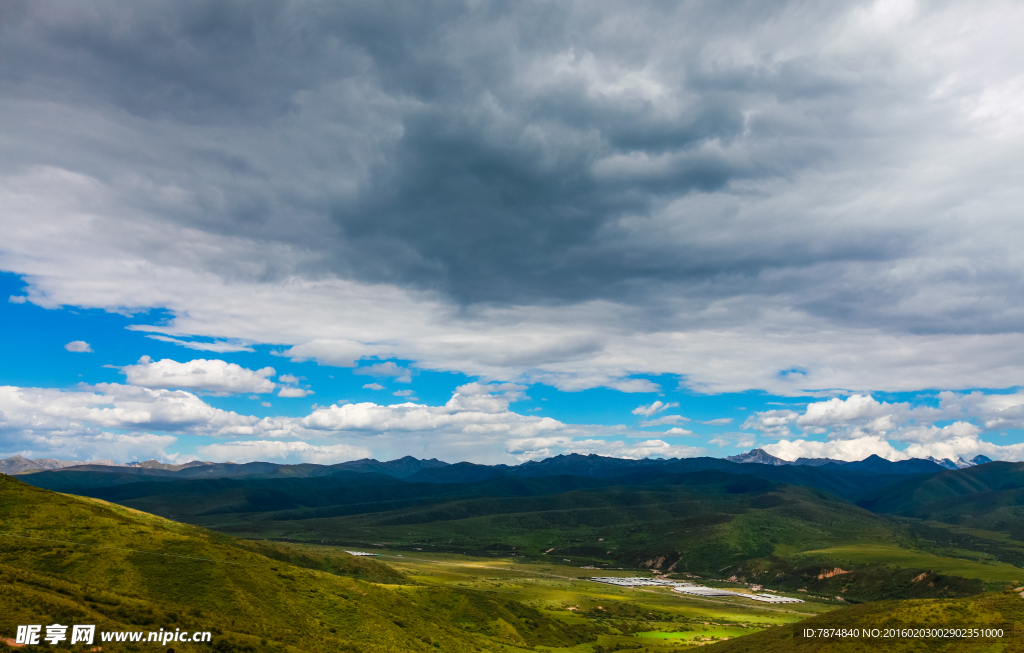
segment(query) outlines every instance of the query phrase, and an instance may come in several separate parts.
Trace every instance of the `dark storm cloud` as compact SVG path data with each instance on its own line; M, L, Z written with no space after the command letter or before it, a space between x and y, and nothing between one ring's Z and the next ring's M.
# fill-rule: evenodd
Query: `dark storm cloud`
M958 238L960 230L934 218L940 207L965 201L953 191L913 207L879 204L856 206L862 194L875 194L887 167L904 171L950 107L926 102L940 77L886 42L833 46L840 25L865 6L851 3L677 3L241 2L192 1L171 3L11 2L3 6L0 50L4 94L10 99L92 116L68 131L37 129L31 149L9 135L16 153L0 166L51 165L114 180L130 170L157 184L181 189L183 200L172 202L145 190L125 189L125 204L195 229L303 252L288 260L257 251L202 258L195 263L227 277L266 279L331 275L437 291L461 304L556 304L598 299L633 302L651 316L699 312L717 301L745 296L749 306L729 309L747 320L762 305L790 307L845 324L936 332L1020 329L1020 313L981 302L974 306L1003 317L982 328L967 318L965 305L942 307L928 299L953 272L922 267L903 276L889 274L907 256L945 257L940 251ZM973 270L959 292L969 294L991 277L1003 288L1020 288L1020 278L999 267Z

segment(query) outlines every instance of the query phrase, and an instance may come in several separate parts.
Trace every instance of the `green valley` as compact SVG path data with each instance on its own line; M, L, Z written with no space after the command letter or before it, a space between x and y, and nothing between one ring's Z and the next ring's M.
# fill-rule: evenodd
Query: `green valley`
M47 620L91 619L105 628L216 626L215 650L433 650L668 651L699 645L734 646L757 637L766 647L853 646L850 642L801 643L793 640L802 624L857 623L880 606L911 619L923 605L929 623L951 623L973 605L982 621L1017 620L1016 613L996 608L1024 603L1024 546L1009 529L994 530L867 509L908 504L976 485L982 493L1013 484L1020 471L1000 464L979 465L965 481L952 472L911 472L899 477L813 468L790 471L766 465L684 461L656 470L598 473L605 459L588 458L580 475L566 474L579 460L562 460L551 475L514 476L506 469L481 466L432 466L392 476L384 463L365 472L257 465L227 469L228 478L197 466L179 473L86 470L34 473L3 479L1 561L4 575L4 604L14 605L2 627ZM762 589L806 602L774 605L743 598L689 596L665 586L626 588L589 581L590 576L654 576L744 592ZM370 551L380 557L352 557L346 550ZM49 492L47 486L91 498ZM683 463L700 468L680 472Z

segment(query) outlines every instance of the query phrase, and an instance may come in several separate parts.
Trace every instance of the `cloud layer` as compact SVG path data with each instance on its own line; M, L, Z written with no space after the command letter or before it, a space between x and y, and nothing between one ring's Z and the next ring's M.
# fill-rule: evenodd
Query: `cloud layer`
M1024 444L998 443L1000 436L991 430L1015 423L1016 416L1024 409L1024 393L985 395L978 392L960 394L946 391L938 394L938 406L912 406L908 403L886 403L865 395L853 395L844 399L836 398L810 403L803 413L791 410L760 411L747 419L743 426L779 440L761 447L772 454L791 461L800 457L860 460L872 454L892 460L933 457L955 460L961 457L967 459L982 454L994 459L1016 460L1024 456ZM789 439L796 435L794 428L806 436L826 436L827 440ZM987 436L995 441L981 438L984 429L989 429ZM905 445L901 450L893 446L893 442Z
M28 301L123 310L165 306L175 318L151 334L210 351L242 350L258 342L289 345L292 356L352 367L362 356L404 357L421 367L551 383L566 390L605 385L630 392L657 389L635 373L678 375L689 388L711 392L757 388L788 395L809 389L904 390L928 387L938 368L951 388L1011 386L1024 368L1020 262L1013 244L1021 240L1024 84L1018 70L1024 9L1014 4L836 3L815 9L799 3L752 2L739 12L708 4L615 3L478 5L382 2L371 7L309 3L240 8L212 2L154 2L126 11L117 3L52 0L11 5L0 28L0 57L27 64L0 74L7 143L0 165L0 196L6 208L0 267L29 276Z
M246 461L270 458L290 462L336 462L375 455L388 460L416 451L422 456L488 462L507 460L509 455L521 460L560 453L598 453L628 457L692 455L704 451L698 447L672 445L650 438L650 433L631 433L623 427L566 424L548 417L524 415L510 410L509 404L524 397L522 385L471 383L458 387L449 401L439 407L411 402L383 405L367 402L316 407L307 416L260 418L214 408L191 392L104 383L74 391L0 386L0 457L16 454L39 458L81 452L87 457L126 461L143 456L176 459L165 450L184 436L215 438L216 442L198 444L195 455L220 460ZM623 438L641 438L645 442L626 442Z
M882 0L822 4L752 0L738 10L715 3L463 3L444 0L233 5L213 0L147 2L130 7L107 0L16 0L5 5L0 30L0 69L4 147L0 149L0 269L22 275L28 288L11 302L129 312L162 309L141 331L156 340L203 352L244 352L269 344L283 357L351 368L376 383L410 383L420 370L457 371L486 382L542 383L567 391L601 387L642 394L680 387L702 394L759 390L782 396L854 396L759 415L745 425L783 443L799 435L870 444L899 434L910 446L933 447L981 436L944 430L959 420L990 431L1024 426L1021 404L967 390L1016 388L1024 372L1024 220L1024 75L1024 6L1013 3L930 3ZM324 408L306 425L218 413L191 393L308 395L311 389L224 361L143 361L122 369L130 386L75 392L15 389L5 401L39 411L41 429L128 427L215 434L246 428L263 443L280 426L322 432L321 424L425 424L461 442L460 423L526 440L545 437L543 422L511 413L503 391L460 392L455 406L357 404ZM962 391L942 399L944 415L876 401L871 392ZM667 401L637 408L650 425L677 424ZM559 451L539 441L510 452ZM503 410L464 407L469 402L506 402Z

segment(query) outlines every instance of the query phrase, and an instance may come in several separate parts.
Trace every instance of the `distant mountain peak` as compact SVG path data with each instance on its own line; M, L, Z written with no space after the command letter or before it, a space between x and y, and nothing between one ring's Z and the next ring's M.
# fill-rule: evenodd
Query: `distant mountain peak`
M773 465L792 465L792 463L769 454L762 449L756 448L746 453L728 457L727 458L730 462L741 463L751 463Z
M959 457L956 462L948 458L940 460L930 456L926 458L926 459L946 469L955 470L974 466L974 463L968 462Z
M214 465L214 462L194 460L183 464L178 464L162 463L154 459L149 461L127 463L126 467L131 467L149 469L159 469L171 471L179 471L183 469L187 469L192 467ZM99 461L91 464L101 464Z
M107 460L92 461L86 462L61 460L49 458L33 460L17 455L0 461L0 473L7 474L41 471L48 471L89 464L109 466L118 466L113 461Z
M15 455L0 462L16 463L25 464L31 464L35 461L33 461L20 455Z
M977 455L969 461L975 465L979 465L992 462L994 461L986 456L982 455Z
M430 459L419 459L408 455L401 458L385 462L370 458L366 458L332 465L333 469L364 473L369 472L382 474L399 478L406 478L423 469L429 469L449 466L449 463L434 458Z

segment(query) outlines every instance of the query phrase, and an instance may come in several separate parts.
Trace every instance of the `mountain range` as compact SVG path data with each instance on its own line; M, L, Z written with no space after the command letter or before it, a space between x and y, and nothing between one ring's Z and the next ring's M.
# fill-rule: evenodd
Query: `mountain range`
M813 466L836 465L858 465L862 468L895 469L884 464L891 462L876 455L870 456L864 460L851 462L825 458L799 458L795 461L788 461L774 456L758 448L743 454L727 457L729 461L740 463L752 463L774 465L804 465ZM938 459L931 457L923 459L913 459L898 462L906 463L903 467L909 469L917 469L924 472L934 469L920 462L929 462L946 469L962 469L993 461L984 455L978 455L967 461L961 457L954 461L950 459Z
M199 463L176 470L150 466L85 465L16 475L30 485L68 494L87 496L240 537L364 548L385 543L391 548L477 555L515 555L537 560L556 554L581 565L646 568L716 577L732 576L783 589L809 588L844 593L847 600L967 595L1004 578L1024 578L1024 463L977 461L967 468L948 469L934 461L917 459L892 462L876 456L850 463L820 459L807 464L781 464L757 449L736 461L716 458L637 460L573 454L515 465L452 464L409 457L386 462L367 459L334 465L255 463ZM824 568L850 571L837 580L819 576ZM924 573L930 584L909 583Z
M602 477L635 470L669 467L684 460L714 461L719 459L620 459L591 455L569 454L538 461L528 461L516 466L504 465L484 465L464 462L453 465L436 459L422 460L409 456L386 462L364 459L331 465L305 464L292 465L261 462L239 464L230 462L219 463L195 460L181 464L162 463L155 460L122 464L104 459L83 462L53 459L29 459L18 455L0 461L0 473L16 474L74 468L78 471L115 471L156 470L175 472L193 470L180 477L222 478L263 475L297 477L327 475L339 471L383 474L399 478L409 478L419 473L417 480L429 481L458 479L464 481L511 476L543 476L561 473L586 476ZM741 464L749 463L776 466L843 466L848 472L853 470L887 474L930 473L940 469L962 469L993 461L980 454L968 461L928 458L892 462L875 455L860 461L851 462L825 458L800 458L795 461L788 461L774 456L758 448L745 453L725 458L729 462ZM715 464L704 462L703 467Z
M527 477L566 474L589 477L610 477L642 470L672 471L722 468L723 459L707 458L671 459L622 459L591 455L569 454L538 461L528 461L518 465L485 465L466 462L451 464L435 459L419 459L409 456L386 462L364 459L331 465L307 464L281 464L265 462L244 463L197 461L180 464L161 463L155 460L119 464L107 459L83 462L52 459L28 459L18 455L0 461L0 473L19 474L61 470L85 471L162 476L161 472L174 472L177 478L288 477L328 476L340 472L373 473L425 482L469 482L509 476ZM772 456L760 448L724 459L726 463L800 467L842 468L846 472L862 472L874 474L905 474L932 473L941 469L961 469L990 462L990 458L980 455L969 460L913 459L893 462L874 455L860 461L850 462L832 459L801 459L788 461Z
M175 464L163 463L153 460L123 464L107 459L102 459L82 462L54 459L30 459L17 455L0 461L0 473L7 474L15 474L54 470L85 466L152 469L158 469L170 471L179 471L186 468L215 464L210 462L194 461L182 464Z

